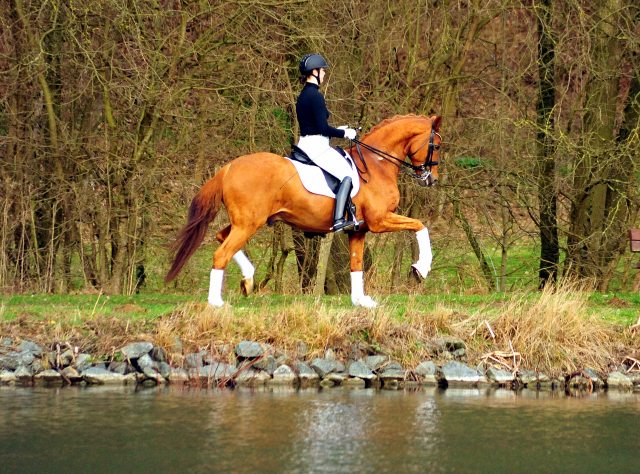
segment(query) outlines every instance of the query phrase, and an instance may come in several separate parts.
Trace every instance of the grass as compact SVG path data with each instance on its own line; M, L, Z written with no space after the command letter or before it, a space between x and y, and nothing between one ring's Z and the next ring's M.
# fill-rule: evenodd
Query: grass
M516 366L557 375L586 367L604 370L629 355L636 357L634 349L640 342L633 327L640 313L640 295L584 293L574 288L565 288L555 292L524 292L515 294L467 295L395 295L378 297L380 306L375 310L352 308L349 297L279 296L268 295L245 298L233 293L226 296L232 306L219 309L208 308L203 297L179 295L93 296L0 296L0 335L32 340L49 345L59 343L76 346L95 355L111 357L126 343L145 339L170 349L178 336L184 346L185 353L203 349L214 350L248 339L270 344L294 358L314 359L330 347L346 358L352 345L357 344L370 353L381 352L388 354L408 367L413 367L423 360L447 361L444 353L434 353L433 346L444 338L460 338L466 343L467 363L474 364L487 360L512 369L516 368L509 359L487 358L488 354L519 352ZM306 355L299 353L299 342L304 342L308 348Z

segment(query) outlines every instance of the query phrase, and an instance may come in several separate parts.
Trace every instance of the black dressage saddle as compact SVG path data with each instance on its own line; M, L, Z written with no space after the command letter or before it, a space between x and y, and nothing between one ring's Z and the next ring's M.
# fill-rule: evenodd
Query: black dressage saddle
M312 161L304 151L293 144L291 154L288 158L299 162L303 164L318 167L318 165ZM338 179L320 167L322 171L328 186L334 194L337 193L340 183ZM351 166L351 161L348 160L346 152L338 146L332 147L337 150Z

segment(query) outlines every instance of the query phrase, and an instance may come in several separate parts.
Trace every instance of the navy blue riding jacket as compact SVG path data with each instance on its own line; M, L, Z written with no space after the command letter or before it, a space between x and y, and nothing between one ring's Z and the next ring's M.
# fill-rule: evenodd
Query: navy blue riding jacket
M335 128L328 125L329 112L327 109L324 97L319 91L319 86L313 83L307 82L298 98L296 105L297 118L299 123L301 136L312 135L322 135L327 137L344 138L344 130Z

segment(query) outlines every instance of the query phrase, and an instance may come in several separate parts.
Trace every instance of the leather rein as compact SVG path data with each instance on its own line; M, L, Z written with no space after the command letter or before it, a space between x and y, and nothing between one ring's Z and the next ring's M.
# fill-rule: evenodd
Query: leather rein
M414 165L367 144L361 141L357 138L351 141L351 155L353 158L353 143L356 143L356 148L365 169L361 170L355 162L354 163L361 178L366 184L370 181L364 178L364 174L370 175L369 169L362 152L361 147L377 155L398 167L400 171L417 180L426 181L431 174L432 167L438 165L438 161L433 161L433 155L435 151L440 149L440 145L435 145L434 140L435 134L442 139L441 135L434 130L432 120L432 126L430 135L416 151L412 153L408 153L407 157L411 159L414 156L428 143L428 148L427 155L423 164L419 166Z

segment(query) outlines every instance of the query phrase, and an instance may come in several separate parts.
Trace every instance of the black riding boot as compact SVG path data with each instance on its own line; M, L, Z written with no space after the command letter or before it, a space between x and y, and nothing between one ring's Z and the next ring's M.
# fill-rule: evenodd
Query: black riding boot
M345 214L346 208L352 187L352 181L350 177L345 177L341 182L340 186L336 194L335 202L333 232L337 234L343 232L353 230L356 225L360 225L364 222L362 221L355 222L355 211L354 214L354 220L345 220Z

